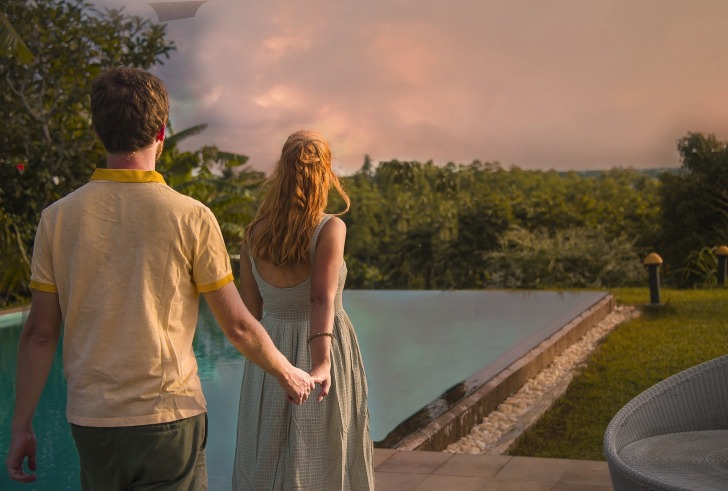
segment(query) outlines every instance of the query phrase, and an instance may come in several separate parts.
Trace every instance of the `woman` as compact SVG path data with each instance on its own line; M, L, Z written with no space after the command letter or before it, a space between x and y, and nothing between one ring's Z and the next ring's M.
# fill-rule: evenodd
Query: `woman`
M367 404L367 386L360 352L352 324L342 308L342 292L347 271L343 258L346 230L343 220L325 213L330 189L334 187L344 200L348 212L350 201L331 168L332 152L326 140L316 132L298 131L288 138L273 172L266 184L267 192L254 219L247 230L241 252L241 295L248 309L260 320L277 346L295 366L308 371L321 389L300 406L287 403L285 394L276 381L252 363L246 361L242 383L233 482L233 490L374 490L374 476Z

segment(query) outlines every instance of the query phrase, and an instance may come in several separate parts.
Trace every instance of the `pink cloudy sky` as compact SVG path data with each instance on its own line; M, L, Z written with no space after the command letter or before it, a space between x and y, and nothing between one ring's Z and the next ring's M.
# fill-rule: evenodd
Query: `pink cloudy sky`
M529 169L579 170L584 169L672 167L680 165L675 142L690 131L711 133L728 140L728 2L719 0L339 0L211 0L200 8L195 18L168 22L168 33L179 48L165 65L153 70L167 82L172 96L172 123L177 130L208 122L208 131L187 141L186 149L212 143L224 150L247 154L254 169L269 170L288 134L300 128L316 129L329 137L335 152L337 169L344 174L357 170L368 153L375 162L389 159L468 163L476 159ZM138 0L95 0L96 6L124 7L127 13L158 19L147 2Z

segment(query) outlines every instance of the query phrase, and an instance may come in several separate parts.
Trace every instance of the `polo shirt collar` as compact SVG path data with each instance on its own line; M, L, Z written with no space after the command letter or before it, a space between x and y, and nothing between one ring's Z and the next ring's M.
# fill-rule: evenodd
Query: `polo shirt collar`
M165 184L166 183L162 175L156 171L133 170L123 169L96 168L91 178L92 181L97 180L121 182L134 183L140 183L153 182Z

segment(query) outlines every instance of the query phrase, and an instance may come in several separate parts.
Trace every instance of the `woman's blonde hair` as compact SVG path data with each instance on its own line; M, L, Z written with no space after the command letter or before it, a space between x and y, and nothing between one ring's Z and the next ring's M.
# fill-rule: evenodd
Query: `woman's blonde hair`
M278 265L294 264L308 259L311 239L314 231L327 207L329 191L334 187L346 204L346 209L336 215L340 215L349 211L350 201L337 175L332 171L332 151L326 139L316 132L301 130L289 136L282 149L281 155L272 173L263 186L266 192L255 217L246 230L245 239L251 255Z

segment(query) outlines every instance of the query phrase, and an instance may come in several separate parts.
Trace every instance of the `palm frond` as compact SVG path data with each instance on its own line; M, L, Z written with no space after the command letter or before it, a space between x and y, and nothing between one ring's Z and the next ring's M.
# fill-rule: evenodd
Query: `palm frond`
M0 12L0 56L12 54L22 63L29 64L34 61L34 55L16 31L7 17L4 12Z
M179 132L173 133L165 139L166 144L170 145L174 145L188 137L196 135L202 132L206 129L208 125L203 123L203 124L198 125L187 128Z
M218 160L222 162L226 165L230 167L244 164L248 161L249 157L241 154L237 154L228 152L218 151L217 156Z

